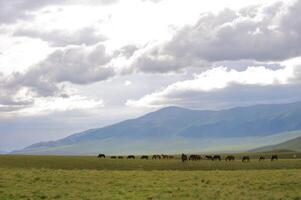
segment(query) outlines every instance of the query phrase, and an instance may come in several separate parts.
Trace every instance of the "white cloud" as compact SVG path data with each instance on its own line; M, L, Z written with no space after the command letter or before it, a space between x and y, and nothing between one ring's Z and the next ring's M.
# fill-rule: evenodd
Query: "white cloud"
M132 84L132 82L128 80L123 83L125 84L123 85L128 86Z
M298 15L301 9L301 1L288 1L286 2L278 2L266 5L250 6L239 10L225 9L223 11L216 13L211 12L202 14L194 25L189 25L176 29L172 39L166 42L150 47L138 56L132 67L137 71L149 73L164 73L172 71L179 71L191 67L207 67L209 62L248 60L259 61L281 61L300 56L301 52L300 44L301 42L301 21Z
M93 45L106 40L107 39L104 35L98 34L96 29L93 27L86 27L79 30L68 31L66 30L52 30L48 31L44 30L43 31L34 29L32 28L26 28L22 27L21 29L17 29L13 34L13 36L29 37L30 38L40 39L49 43L50 45L55 46L61 46L63 47L69 45Z
M254 96L251 98L255 103L254 98L256 96L256 88L262 97L262 92L266 88L271 88L271 93L273 93L277 87L288 86L295 83L295 72L300 66L292 66L290 65L283 68L274 70L273 69L269 69L263 66L259 67L249 67L245 70L241 71L236 70L225 67L217 67L196 75L194 79L176 82L163 89L143 97L137 100L128 100L125 105L137 107L159 107L171 105L178 105L195 106L203 104L203 102L214 102L218 101L222 102L230 96L234 94L237 96L232 101L233 105L238 103L241 97L240 94L250 93L247 95ZM267 91L266 96L270 96L269 91ZM216 95L217 99L213 99Z
M76 96L71 96L67 98L59 97L48 97L36 98L33 105L27 108L22 109L17 112L20 115L35 115L38 113L39 115L44 114L48 114L54 112L63 112L73 110L82 110L97 109L101 108L105 105L104 104L103 100L98 100L91 98L88 97L75 95Z

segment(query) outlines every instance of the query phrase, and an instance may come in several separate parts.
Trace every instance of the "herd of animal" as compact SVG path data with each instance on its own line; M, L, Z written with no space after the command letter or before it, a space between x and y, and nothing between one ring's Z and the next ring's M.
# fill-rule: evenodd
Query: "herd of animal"
M188 160L199 160L203 159L203 157L199 155L190 155L189 158L186 154L182 154L181 157L182 162L184 162ZM212 155L214 156L209 155L205 155L204 159L209 160L216 161L221 161L221 156L219 155ZM229 155L225 157L225 161L235 161L235 157L233 155ZM248 156L242 156L242 162L250 162L250 157ZM278 160L278 156L276 155L272 155L270 160L273 161ZM258 160L260 161L264 161L266 157L260 156Z
M174 156L170 155L166 155L162 154L163 155L155 155L151 156L151 159L155 160L160 159L174 159ZM137 157L139 158L138 156L130 155L126 156L109 156L109 158L114 159L124 159L122 158L131 159L135 159ZM144 159L146 160L150 159L150 156L146 155L144 155L140 156L140 159ZM101 158L106 158L105 154L100 154L96 157Z
M205 159L205 160L220 161L222 160L220 155L205 155L203 158L201 155L193 154L189 156L183 153L181 156L182 163L188 160L190 160L195 161ZM174 159L175 157L171 155L167 155L161 154L163 155L155 155L151 156L145 155L140 156L140 159L144 159L146 160L150 159L150 158L154 160L161 159ZM136 157L139 158L138 156L130 155L126 156L111 156L108 158L115 159L124 159L122 158L131 159L135 159ZM225 157L225 161L235 161L235 156L231 155L229 155ZM241 160L243 161L241 162L250 162L250 157L248 156L242 156ZM270 160L273 161L278 160L278 156L276 155L272 155ZM96 157L101 158L106 158L105 154L100 154ZM260 161L264 161L266 158L262 156L260 156L258 160Z

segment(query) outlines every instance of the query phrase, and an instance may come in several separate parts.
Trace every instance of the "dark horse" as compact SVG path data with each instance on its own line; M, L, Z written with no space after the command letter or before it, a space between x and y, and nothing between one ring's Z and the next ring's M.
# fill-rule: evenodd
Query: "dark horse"
M118 157L115 156L111 156L111 159L116 159Z
M96 157L101 158L105 158L105 154L100 154Z
M161 159L161 156L159 155L154 155L153 154L152 159Z
M242 158L242 162L250 162L250 160L249 156L243 156Z
M188 156L182 153L181 158L182 162L188 161L187 160L188 158L186 157Z
M210 155L207 155L204 157L208 160L212 160L214 158Z
M135 156L133 155L129 155L128 154L127 159L135 159Z
M262 156L260 156L259 159L259 161L264 161L266 159Z
M235 159L235 157L231 155L230 155L226 157L225 160L226 161L234 161Z
M214 155L212 158L213 161L217 160L221 161L221 156L219 155Z
M146 159L147 161L149 157L147 155L143 155L142 154L141 159Z
M123 159L123 156L118 156L118 159Z
M271 160L271 161L278 160L278 156L276 155L272 155Z
M192 161L201 160L201 156L199 155L195 155L193 154L189 156L189 160L194 160Z

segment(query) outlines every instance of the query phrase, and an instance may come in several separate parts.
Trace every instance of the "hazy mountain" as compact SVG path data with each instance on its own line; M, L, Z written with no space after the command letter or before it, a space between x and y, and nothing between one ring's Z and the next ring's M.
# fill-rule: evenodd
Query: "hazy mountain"
M195 150L196 149L202 150L204 146L213 145L219 146L229 140L230 143L236 139L240 140L249 138L249 140L272 137L275 135L281 135L282 140L274 140L281 142L297 136L301 133L293 131L301 130L301 102L286 104L260 105L245 107L241 107L219 111L199 110L193 110L176 107L169 107L161 109L155 112L149 113L139 118L127 120L122 122L101 128L88 130L81 133L74 134L61 140L33 144L20 152L48 153L46 152L77 154L85 152L90 154L98 152L135 152L164 150L167 151ZM294 135L290 138L285 136L288 132ZM203 145L197 149L197 144ZM271 142L263 145L275 144ZM204 140L208 142L203 144Z
M285 142L283 142L279 144L267 146L259 148L253 150L251 151L258 152L270 151L281 150L289 150L301 152L301 137L297 137L297 138L292 139Z

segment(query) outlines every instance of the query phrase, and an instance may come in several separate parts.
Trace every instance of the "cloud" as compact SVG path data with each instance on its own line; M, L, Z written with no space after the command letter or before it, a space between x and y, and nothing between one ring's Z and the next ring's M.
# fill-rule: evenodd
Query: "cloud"
M141 1L148 2L149 1L153 3L158 3L164 0L143 0Z
M28 115L35 115L39 112L39 115L44 114L48 114L54 112L62 112L74 110L81 110L94 109L101 108L105 105L104 104L103 100L99 99L95 99L86 97L84 96L74 95L67 98L59 97L50 97L36 98L33 106L25 108L20 111L18 111L19 114Z
M92 47L82 46L70 47L56 50L52 53L44 60L30 68L25 74L15 73L11 79L11 84L16 84L20 86L26 86L30 87L43 96L53 95L58 88L58 84L66 82L77 84L86 84L107 79L115 75L114 69L106 66L112 58L106 51L104 45L100 44Z
M118 2L118 0L85 0L87 1L79 0L40 0L36 1L30 0L12 0L8 1L4 0L0 0L0 24L9 23L13 23L17 21L18 20L24 20L29 19L33 17L33 12L43 8L47 6L60 5L75 5L79 4L92 5L108 5L113 4Z
M24 109L31 105L36 104L35 99L43 98L49 98L53 97L57 98L68 99L75 95L70 96L70 84L79 84L83 85L99 81L105 80L115 75L115 72L113 68L106 65L111 61L112 56L106 52L106 48L101 44L99 44L91 47L87 46L74 46L56 50L52 53L44 60L28 69L26 72L15 72L6 76L0 73L0 88L1 92L0 99L0 107L3 111Z
M301 18L298 16L301 11L301 0L296 1L280 2L268 5L252 6L237 10L226 9L216 14L210 13L203 13L195 25L187 25L176 30L172 38L168 41L148 48L141 53L131 67L137 71L149 73L164 73L172 71L179 71L186 68L193 67L207 67L211 63L223 61L237 61L241 60L266 61L282 61L292 58L297 57L301 55L301 28Z
M274 70L263 67L248 67L246 70L240 71L224 67L220 67L209 70L200 74L196 75L194 79L176 82L163 89L147 95L137 100L128 100L125 105L137 107L160 107L172 105L179 105L198 108L219 108L250 104L279 101L297 100L301 100L301 95L296 95L301 89L300 85L296 81L295 72L300 68L297 66L289 66L279 69Z
M17 36L28 37L36 39L40 39L49 43L50 45L63 47L69 45L93 45L100 42L104 41L107 39L104 35L98 34L96 29L93 27L86 27L79 30L70 31L64 30L57 30L45 31L27 28L22 27L24 28L17 29L13 34L13 36Z
M127 79L124 83L125 86L128 86L132 84L132 82L128 80Z
M279 2L267 7L261 6L255 6L236 11L227 9L216 15L208 13L202 16L194 26L187 26L179 31L169 43L165 47L167 52L180 58L185 57L203 59L209 61L234 60L247 59L262 61L277 61L299 56L301 53L301 49L299 44L301 41L301 32L300 27L301 23L301 19L297 17L301 10L301 1L297 1L292 5Z

